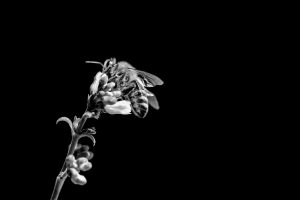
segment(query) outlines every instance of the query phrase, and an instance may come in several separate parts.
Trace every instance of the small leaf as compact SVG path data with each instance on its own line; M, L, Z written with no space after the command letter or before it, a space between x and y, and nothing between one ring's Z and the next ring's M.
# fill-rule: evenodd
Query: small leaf
M92 135L85 133L81 133L83 134L79 135L79 139L85 137L87 137L91 139L93 143L93 146L95 146L96 141L94 137Z
M67 123L68 123L69 126L71 130L72 135L76 134L74 133L73 124L69 118L65 117L60 117L56 122L57 125L59 121L60 122L63 121Z
M86 131L87 134L96 134L96 132L95 127L91 127L93 128L88 128Z

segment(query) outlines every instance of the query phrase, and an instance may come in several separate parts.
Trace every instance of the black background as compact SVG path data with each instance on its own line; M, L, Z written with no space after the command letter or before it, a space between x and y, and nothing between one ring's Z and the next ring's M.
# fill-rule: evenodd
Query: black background
M91 149L95 155L92 160L93 168L89 171L83 173L89 182L84 186L75 185L67 179L60 195L60 199L103 198L138 198L177 195L183 192L180 185L184 185L186 165L186 142L184 134L189 134L188 126L183 126L185 122L183 111L187 103L183 98L185 92L184 88L189 86L184 84L186 78L183 74L187 69L179 64L178 56L184 50L180 45L179 35L173 36L174 30L168 30L164 25L156 26L136 24L128 28L128 23L124 22L124 27L116 26L99 21L91 27L73 24L70 28L68 23L62 23L55 25L36 24L32 27L26 25L13 32L15 36L10 47L12 57L7 59L10 67L9 74L14 77L10 82L13 89L8 89L10 96L9 103L13 105L8 118L7 129L13 132L10 141L14 141L12 148L9 144L10 152L14 155L9 158L18 164L14 165L17 181L13 183L24 195L35 196L39 199L45 199L50 198L54 183L65 158L71 137L68 125L63 123L56 125L56 120L63 115L72 119L76 116L81 117L85 109L89 87L93 80L94 75L101 69L99 65L85 64L86 59L103 62L110 57L114 57L118 60L125 60L137 68L154 74L161 78L165 84L151 89L158 99L161 109L157 111L150 108L148 115L145 119L139 119L133 115L127 116L116 116L104 115L98 120L89 120L84 127L96 127L96 146ZM82 142L91 145L91 141L82 139ZM188 94L187 101L191 100Z
M195 11L182 12L186 8L174 9L167 6L145 12L140 9L130 15L124 11L116 13L113 9L102 15L102 9L79 11L74 15L65 14L62 18L54 12L39 20L42 10L36 15L24 18L20 17L14 22L9 22L6 32L3 63L7 67L2 71L3 93L6 97L2 108L6 111L3 132L9 137L3 141L3 152L9 155L9 163L17 163L7 168L14 173L7 173L14 178L6 184L17 188L21 194L30 198L49 199L57 176L65 158L71 137L69 127L63 122L55 126L56 120L63 115L72 119L76 116L81 117L85 109L89 88L95 74L100 70L100 66L92 64L84 64L88 60L104 62L108 58L115 57L118 61L125 60L138 69L143 70L158 76L164 81L164 85L149 89L157 96L161 109L157 111L151 108L145 120L133 116L116 116L104 115L98 120L89 120L84 127L96 127L96 146L90 149L96 154L92 160L93 168L89 171L83 173L89 182L84 186L74 185L67 179L60 195L60 199L100 198L104 199L123 198L187 197L195 189L204 192L212 190L227 179L219 177L226 175L223 160L229 159L230 154L226 154L225 149L231 151L230 145L232 134L224 134L224 130L229 126L226 99L230 89L224 85L223 79L229 69L225 52L231 50L222 43L225 35L219 33L225 30L216 23L221 20L212 21L214 15L203 14L199 17ZM91 145L91 141L82 139L82 142Z

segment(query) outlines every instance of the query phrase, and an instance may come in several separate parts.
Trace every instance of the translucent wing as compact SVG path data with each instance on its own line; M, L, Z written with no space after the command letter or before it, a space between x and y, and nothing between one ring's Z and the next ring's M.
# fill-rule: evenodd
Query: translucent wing
M118 68L121 69L135 69L132 65L125 61L121 61L119 62L118 63Z
M157 85L163 85L163 81L158 77L154 75L147 72L145 72L140 70L136 70L138 74L145 83L145 86L148 87L153 87Z
M149 106L150 104L154 109L158 110L159 109L159 105L157 100L155 96L155 95L151 96L147 96L149 102Z
M159 109L159 105L157 100L154 94L149 91L146 89L142 90L145 92L148 99L149 104L153 107L153 108L158 110Z

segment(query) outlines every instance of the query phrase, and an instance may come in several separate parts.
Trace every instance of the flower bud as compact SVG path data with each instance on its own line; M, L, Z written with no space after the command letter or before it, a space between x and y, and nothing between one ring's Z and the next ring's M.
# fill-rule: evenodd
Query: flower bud
M71 168L77 168L78 166L75 159L74 155L69 155L68 157L67 155L66 162L66 163L69 168L73 167Z
M83 164L83 163L87 163L88 161L88 159L84 157L81 157L77 159L77 163L79 166Z
M75 159L74 155L70 154L72 155L67 156L66 161L68 163L75 161Z
M89 150L89 146L87 145L81 145L79 151L88 151Z
M115 83L113 82L109 82L106 86L105 90L110 91L115 85Z
M78 152L78 157L84 157L88 159L89 160L93 158L93 153L89 151L84 151L79 153Z
M82 175L78 174L79 175L75 175L71 177L71 181L75 184L79 185L83 185L87 183L87 182L86 178Z
M74 176L78 176L79 174L79 172L74 168L69 168L70 171L72 175L72 178Z
M91 162L87 162L82 164L79 166L79 169L83 171L87 171L91 169L92 167L92 163Z

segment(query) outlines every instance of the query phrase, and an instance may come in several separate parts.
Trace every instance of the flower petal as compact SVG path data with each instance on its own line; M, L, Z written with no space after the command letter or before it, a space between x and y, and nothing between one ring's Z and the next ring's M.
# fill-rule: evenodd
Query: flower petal
M91 169L92 167L92 163L90 162L84 162L86 163L82 163L79 167L79 169L83 171L87 171Z
M103 103L105 104L112 105L116 103L117 101L117 99L115 97L111 96L104 96L103 99Z
M71 177L71 181L75 184L80 185L85 185L87 182L86 178L82 175L78 174L79 175L74 175Z
M91 84L90 89L91 94L93 94L97 93L100 80L100 79L102 75L102 74L103 73L99 72L95 75L94 80L95 81Z
M103 108L105 109L107 113L112 114L119 114L126 115L131 114L131 109L130 102L128 101L122 100L124 101L119 101L112 105L107 105Z
M121 96L122 92L121 94L121 91L113 91L112 94L113 92L113 96L117 97L117 98Z

